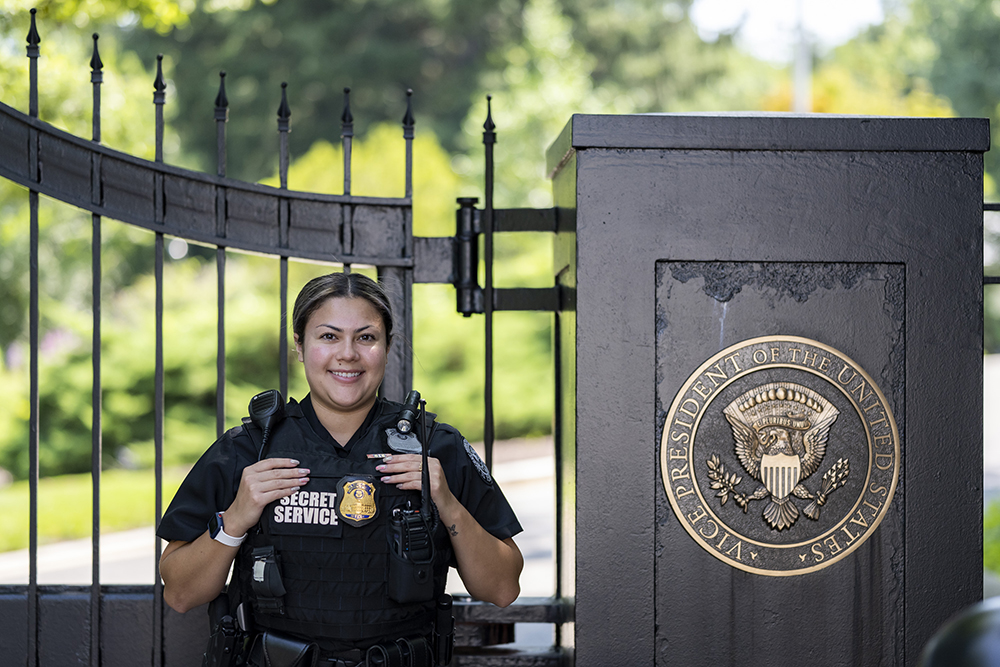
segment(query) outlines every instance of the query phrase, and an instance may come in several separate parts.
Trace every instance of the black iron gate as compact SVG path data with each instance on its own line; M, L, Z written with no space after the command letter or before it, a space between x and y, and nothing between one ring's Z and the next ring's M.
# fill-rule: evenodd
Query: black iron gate
M196 611L182 616L164 606L158 568L160 540L149 554L157 569L153 586L110 586L100 584L100 497L102 452L101 357L101 229L105 217L150 230L155 235L155 377L154 422L156 522L162 514L164 417L163 300L164 237L171 236L215 247L218 289L216 429L224 430L226 254L230 248L278 257L280 276L279 350L287 350L288 260L294 258L341 264L346 272L354 265L374 266L391 291L403 338L412 338L411 292L414 283L450 283L456 286L458 307L463 314L484 313L487 346L485 444L488 465L492 463L492 314L494 310L553 310L572 305L573 295L550 289L494 289L492 282L492 235L501 231L557 231L556 211L494 210L492 200L492 147L495 135L489 114L485 126L487 173L484 209L478 210L474 199L459 199L456 238L414 238L411 224L413 115L408 104L402 123L406 150L405 196L398 198L361 197L350 194L350 161L353 124L346 93L341 137L344 156L344 195L328 195L298 192L287 189L289 108L283 84L278 115L280 188L249 184L226 177L226 127L228 107L223 72L215 105L218 165L215 176L173 167L163 163L165 86L159 61L154 86L155 160L144 160L101 146L101 64L96 33L90 66L93 91L93 137L87 141L38 120L38 63L40 39L33 9L27 43L30 85L27 115L0 102L0 176L28 188L30 237L29 370L29 579L26 586L0 586L0 633L4 664L51 665L187 665L199 658L207 635L206 617ZM92 582L91 586L41 586L38 581L39 373L39 194L92 213L93 320L92 463L93 495ZM455 665L556 665L563 659L557 649L490 651L488 637L507 638L514 623L552 623L558 626L568 618L557 597L521 600L506 610L468 600L456 604L456 617L467 629L468 644L482 647L456 656ZM400 400L412 383L412 360L400 345L392 349L382 391L387 397ZM486 287L477 285L478 237L484 235ZM288 374L287 355L280 354L280 389L287 396Z

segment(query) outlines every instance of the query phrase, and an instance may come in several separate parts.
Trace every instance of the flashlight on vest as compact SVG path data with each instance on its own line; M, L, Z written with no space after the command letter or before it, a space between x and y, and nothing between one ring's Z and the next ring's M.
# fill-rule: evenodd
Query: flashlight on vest
M416 422L419 409L420 393L415 390L411 390L407 395L396 426L398 432L405 434L412 430L414 422Z

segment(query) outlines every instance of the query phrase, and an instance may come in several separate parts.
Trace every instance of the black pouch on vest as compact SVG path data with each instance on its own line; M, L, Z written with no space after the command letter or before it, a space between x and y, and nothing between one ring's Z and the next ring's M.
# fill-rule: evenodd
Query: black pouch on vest
M425 521L418 511L396 508L390 521L387 535L389 542L389 572L387 586L389 597L397 602L404 603L419 602L434 599L434 547L431 536Z
M267 630L256 638L250 653L250 665L257 667L314 667L318 664L319 650L316 644L299 640Z
M283 584L277 555L273 546L253 548L253 569L251 583L256 599L257 608L263 611L280 611L282 607L282 597L286 592Z

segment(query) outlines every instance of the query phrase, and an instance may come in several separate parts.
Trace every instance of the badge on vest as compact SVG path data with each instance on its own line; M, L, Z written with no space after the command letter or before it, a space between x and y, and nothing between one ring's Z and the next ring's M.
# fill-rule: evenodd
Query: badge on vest
M362 526L374 520L378 513L376 497L377 489L374 477L366 475L349 475L344 477L338 482L337 489L339 500L337 507L337 513L342 520L354 526Z

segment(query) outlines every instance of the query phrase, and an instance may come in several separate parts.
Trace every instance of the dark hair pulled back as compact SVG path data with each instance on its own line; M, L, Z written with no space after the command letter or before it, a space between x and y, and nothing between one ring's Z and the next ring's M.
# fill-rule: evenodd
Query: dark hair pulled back
M380 315L384 326L387 344L392 342L393 318L391 305L387 294L380 284L361 273L331 273L310 280L300 291L296 298L293 310L293 332L300 344L304 339L305 327L312 314L327 300L333 298L361 298L367 300Z

